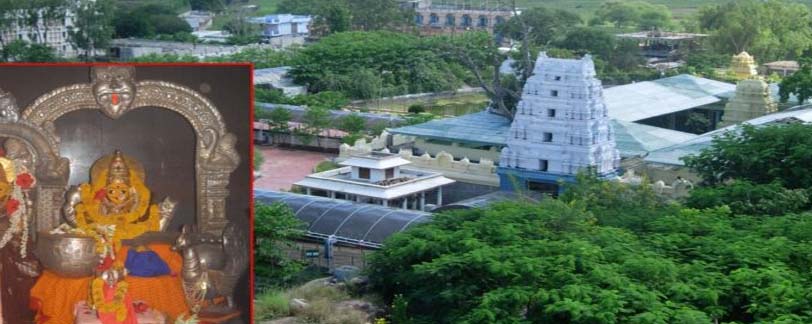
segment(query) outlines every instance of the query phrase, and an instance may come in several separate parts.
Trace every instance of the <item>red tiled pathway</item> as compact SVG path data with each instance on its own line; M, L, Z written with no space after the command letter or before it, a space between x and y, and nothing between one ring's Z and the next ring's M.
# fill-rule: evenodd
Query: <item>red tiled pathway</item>
M254 182L254 188L258 189L273 190L289 190L294 183L302 179L307 175L311 174L314 168L319 162L333 158L334 154L295 150L264 146L257 146L254 154L263 154L264 158L264 162L260 170L262 176Z

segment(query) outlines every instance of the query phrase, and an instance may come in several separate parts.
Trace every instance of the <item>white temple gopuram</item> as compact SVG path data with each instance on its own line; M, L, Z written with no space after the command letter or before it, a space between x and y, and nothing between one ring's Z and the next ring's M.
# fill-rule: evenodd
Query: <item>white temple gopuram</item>
M510 190L530 190L558 194L560 181L572 181L580 170L590 169L601 177L614 176L621 159L615 143L614 134L603 98L601 81L597 79L591 56L587 55L580 59L565 59L549 58L543 51L536 62L533 74L527 81L507 138L507 145L501 152L499 172L501 189Z

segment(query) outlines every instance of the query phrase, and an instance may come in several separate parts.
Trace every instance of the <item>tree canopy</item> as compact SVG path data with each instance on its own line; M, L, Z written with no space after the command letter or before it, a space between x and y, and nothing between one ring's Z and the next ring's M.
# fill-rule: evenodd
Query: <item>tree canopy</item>
M781 0L738 0L701 7L697 16L700 31L709 33L711 38L708 44L718 52L730 55L746 51L762 62L786 59L794 59L802 56L812 48L812 12L807 5Z

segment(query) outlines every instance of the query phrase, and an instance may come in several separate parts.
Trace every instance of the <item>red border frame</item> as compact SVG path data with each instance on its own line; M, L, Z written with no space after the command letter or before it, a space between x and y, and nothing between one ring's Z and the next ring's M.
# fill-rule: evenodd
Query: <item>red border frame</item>
M14 62L12 63L0 63L0 67L11 66L27 66L31 67L54 66L135 66L193 66L197 67L206 66L236 66L249 68L249 124L244 126L249 128L249 157L248 161L249 177L249 262L248 276L249 282L249 301L248 308L250 324L255 322L254 305L255 294L254 283L255 264L254 253L255 244L254 233L254 167L253 163L254 157L254 137L253 124L255 109L254 72L256 66L251 62L214 62L208 63L204 62L184 63L180 62L142 63L112 62L86 62L34 63Z

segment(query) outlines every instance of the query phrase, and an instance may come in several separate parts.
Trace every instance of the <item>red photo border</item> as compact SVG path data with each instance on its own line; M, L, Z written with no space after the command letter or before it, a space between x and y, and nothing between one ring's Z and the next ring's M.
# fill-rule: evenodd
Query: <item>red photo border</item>
M250 324L255 322L254 304L255 294L255 280L254 275L255 266L254 251L255 247L254 224L255 217L254 202L254 167L253 163L254 157L254 134L253 125L255 109L254 71L256 66L251 62L214 62L210 63L200 62L189 63L177 62L132 63L122 62L61 62L57 63L51 62L36 63L24 62L13 62L11 63L0 63L0 67L10 66L25 67L25 66L32 67L55 66L70 67L82 66L86 67L99 66L190 66L194 67L209 66L236 66L249 68L249 123L246 127L249 127L249 158L247 162L249 170L249 240L250 244L249 249L249 288L249 303L248 308Z

